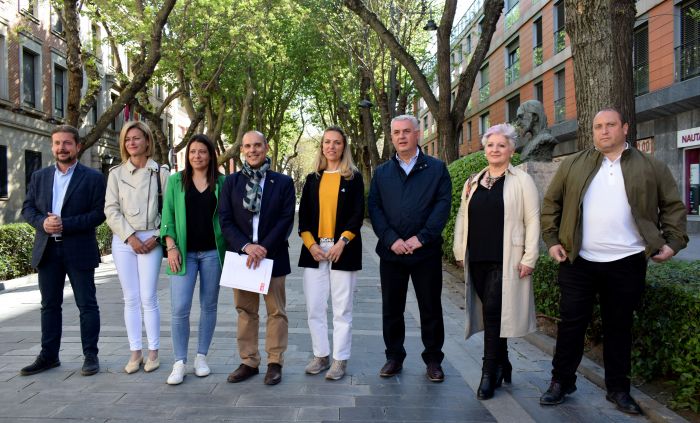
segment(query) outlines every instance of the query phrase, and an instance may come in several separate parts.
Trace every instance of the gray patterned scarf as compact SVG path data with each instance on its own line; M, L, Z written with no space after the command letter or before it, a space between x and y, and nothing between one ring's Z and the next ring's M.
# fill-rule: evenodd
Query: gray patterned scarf
M267 171L270 167L271 161L269 157L266 157L264 163L257 169L251 168L245 160L243 164L242 174L250 178L246 185L246 194L243 199L243 207L254 213L259 213L261 208L262 190L260 183L265 176Z

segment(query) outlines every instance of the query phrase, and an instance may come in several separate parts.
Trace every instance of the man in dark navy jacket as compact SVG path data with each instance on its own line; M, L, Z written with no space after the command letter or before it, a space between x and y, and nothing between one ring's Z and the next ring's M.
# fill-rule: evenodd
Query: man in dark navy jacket
M266 342L265 346L268 357L268 367L264 382L267 386L280 383L283 355L288 343L288 321L286 313L285 276L291 272L287 241L292 229L295 209L295 194L292 178L270 170L270 159L266 157L269 146L263 134L256 131L249 131L243 136L241 150L245 158L243 169L227 177L221 195L219 206L220 225L229 251L248 255L247 263L249 267L257 267L260 261L266 258L274 261L268 293L264 298L267 310ZM241 382L259 373L260 355L258 348L259 314L259 294L234 288L234 299L238 313L237 343L242 363L227 379L232 383Z
M100 320L93 273L101 261L96 236L96 227L104 221L105 180L102 174L79 163L77 157L81 145L78 130L69 125L56 126L51 135L51 148L57 164L40 170L32 175L27 196L22 207L22 216L36 231L32 257L32 266L38 269L38 282L41 295L41 351L34 362L20 370L21 375L32 375L60 365L59 353L62 330L62 307L65 279L68 275L80 313L80 329L84 358L84 363L80 373L86 376L99 372L98 350L97 346L100 328Z
M419 307L421 324L421 335L424 346L422 357L427 366L426 376L433 382L441 382L445 379L441 366L443 358L444 329L441 302L442 281L441 250L442 241L441 233L449 216L451 201L451 181L445 163L426 155L418 148L419 127L416 118L407 114L393 118L391 125L392 142L396 150L395 157L378 167L372 179L367 208L378 240L376 251L380 258L380 273L382 292L383 332L387 361L380 371L380 376L389 377L400 373L406 354L404 346L405 332L404 314L409 276L412 280Z

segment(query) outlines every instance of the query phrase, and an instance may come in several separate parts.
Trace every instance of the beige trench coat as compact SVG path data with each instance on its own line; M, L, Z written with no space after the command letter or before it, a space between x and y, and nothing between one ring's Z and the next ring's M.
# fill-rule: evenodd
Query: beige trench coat
M538 192L533 180L527 173L510 165L504 183L504 220L503 285L502 306L500 336L505 338L523 336L536 330L536 323L533 288L530 275L520 279L517 267L519 263L534 268L538 257L538 244L540 228ZM476 177L468 179L462 192L460 208L456 219L453 252L456 260L464 262L466 290L466 339L483 329L482 304L469 277L467 245L468 233L468 208L472 193L476 190L479 178L487 169L483 169Z

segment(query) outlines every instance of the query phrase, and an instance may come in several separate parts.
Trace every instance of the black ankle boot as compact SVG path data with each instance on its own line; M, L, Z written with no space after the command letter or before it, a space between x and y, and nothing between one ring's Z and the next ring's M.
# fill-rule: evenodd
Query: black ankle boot
M512 380L512 364L507 360L503 363L499 364L496 368L496 377L495 375L496 383L495 385L497 389L502 386L502 382L506 382L506 383L510 384Z
M496 373L487 371L489 370L484 369L482 373L480 384L477 391L477 399L482 400L486 400L492 398L494 395L494 391L496 387Z

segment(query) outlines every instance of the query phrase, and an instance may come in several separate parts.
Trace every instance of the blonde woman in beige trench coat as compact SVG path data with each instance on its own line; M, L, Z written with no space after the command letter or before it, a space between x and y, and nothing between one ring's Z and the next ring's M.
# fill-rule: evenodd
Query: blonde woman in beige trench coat
M500 387L503 381L510 383L512 367L508 359L506 338L523 336L536 330L534 299L531 278L538 256L539 222L539 196L533 180L527 173L509 164L515 149L515 130L509 123L492 126L484 135L482 141L489 166L467 179L462 193L460 207L456 220L453 251L456 261L465 268L466 298L466 338L484 329L484 359L481 382L476 397L483 400L493 397L495 388ZM472 233L470 237L470 215L472 219Z

